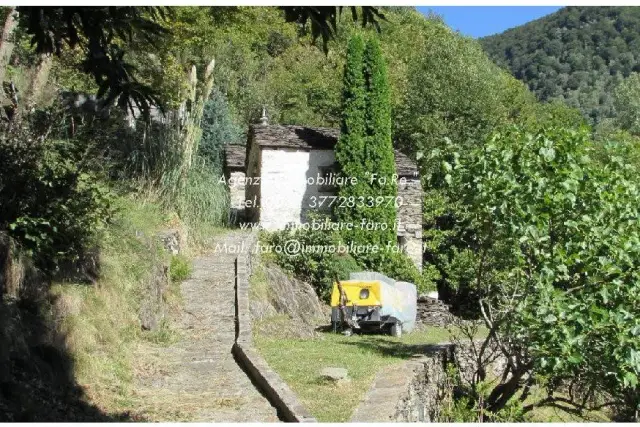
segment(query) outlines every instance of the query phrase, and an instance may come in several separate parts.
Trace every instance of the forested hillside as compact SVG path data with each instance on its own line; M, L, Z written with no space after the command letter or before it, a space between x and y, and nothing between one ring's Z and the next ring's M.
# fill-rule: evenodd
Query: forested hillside
M640 72L640 7L596 7L580 6L564 8L553 14L493 36L482 38L480 42L488 54L500 65L511 71L515 77L524 82L542 100L565 100L570 106L579 108L594 124L617 115L612 91L620 81L628 77L634 72Z

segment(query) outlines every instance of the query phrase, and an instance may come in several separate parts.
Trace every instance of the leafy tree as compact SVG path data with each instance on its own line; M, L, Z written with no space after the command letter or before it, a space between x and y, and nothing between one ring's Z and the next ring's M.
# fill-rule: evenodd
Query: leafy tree
M280 8L284 11L287 22L295 22L304 26L310 21L311 33L314 40L321 36L323 42L325 53L328 49L328 41L335 37L337 29L337 21L342 11L342 6L286 6ZM370 23L379 30L378 19L384 19L384 15L375 7L368 6L364 6L360 8L361 14L362 26L365 27ZM352 6L349 7L354 22L358 20L358 8Z
M127 45L137 40L153 50L159 37L166 33L166 29L158 22L165 18L166 10L161 7L39 7L22 6L17 8L21 25L32 37L31 41L38 54L54 54L60 56L64 50L80 46L84 53L82 70L93 77L98 88L98 97L103 98L107 104L115 101L120 107L132 109L134 105L147 114L151 105L161 105L160 100L152 89L140 82L132 65L124 59Z
M478 304L489 333L484 343L477 346L478 374L470 385L470 394L477 397L493 352L501 354L507 362L503 375L481 403L482 409L495 413L514 401L526 402L534 385L543 386L547 396L522 406L525 414L538 406L571 405L576 411L603 405L614 409L619 419L637 419L640 402L638 386L640 341L638 256L640 252L640 222L637 199L640 195L635 170L615 151L607 151L608 157L600 161L592 160L593 147L586 128L580 131L549 127L532 134L518 127L493 134L484 144L464 153L453 148L434 152L432 159L441 166L440 179L447 184L448 195L459 202L466 221L474 231L467 247L467 273L478 296ZM565 395L555 393L562 384Z
M202 137L199 146L199 155L206 159L208 163L215 171L222 171L222 155L224 145L243 142L241 129L235 122L230 112L228 103L225 96L221 92L214 90L210 98L205 105L201 124L202 130Z
M133 48L141 52L158 52L168 32L168 19L176 9L161 7L44 7L22 6L17 8L20 19L20 25L29 34L37 53L61 55L64 50L80 47L84 55L81 70L93 77L98 88L98 97L103 98L106 104L115 102L121 107L133 110L134 105L147 117L152 106L164 107L164 100L149 82L144 82L133 62L124 57ZM304 29L309 21L313 40L321 36L326 53L328 42L336 35L336 19L341 15L342 7L329 6L321 7L304 6L300 7L280 7L287 22L294 22ZM363 26L370 24L378 28L378 20L385 17L374 7L365 6L360 8L350 7L354 22L361 18ZM211 27L222 16L225 20L231 13L225 8L207 8L212 18L202 25ZM202 69L207 64L197 64ZM211 54L200 57L210 58Z
M640 74L634 73L621 82L616 88L614 92L614 103L617 114L616 123L620 128L640 137Z
M472 149L484 140L493 129L506 123L531 121L543 114L538 112L535 100L522 84L501 70L488 59L476 42L460 37L441 23L430 21L421 30L426 39L413 49L413 61L409 63L408 81L403 101L396 114L396 144L410 153L428 153L435 149L443 149L446 139L462 150ZM468 285L466 245L471 232L466 224L457 222L460 216L458 203L442 191L442 181L425 181L424 209L424 267L430 279L435 281L440 297L461 312L467 303L474 300ZM434 172L437 165L424 156L418 160L421 173L425 177Z

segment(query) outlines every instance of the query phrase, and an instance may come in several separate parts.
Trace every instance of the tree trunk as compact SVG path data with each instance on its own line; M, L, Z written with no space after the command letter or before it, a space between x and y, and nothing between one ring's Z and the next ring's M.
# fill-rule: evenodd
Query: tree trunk
M32 77L31 84L27 90L26 97L25 95L23 106L28 110L35 106L37 104L48 79L53 62L52 56L48 55L42 55L39 60Z
M13 31L17 23L17 15L15 11L16 7L10 7L5 20L0 41L0 86L4 80L6 70L10 60L14 45L10 38Z

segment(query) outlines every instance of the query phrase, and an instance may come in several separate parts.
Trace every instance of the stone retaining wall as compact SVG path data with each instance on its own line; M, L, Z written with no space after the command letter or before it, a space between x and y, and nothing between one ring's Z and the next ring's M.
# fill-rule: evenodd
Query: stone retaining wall
M235 261L236 275L236 340L232 350L238 362L257 387L277 410L281 419L288 422L318 422L301 403L295 394L276 372L272 370L264 359L253 347L250 310L249 309L249 278L251 274L252 267L256 260L252 255L252 250L257 240L257 234L252 233L246 242L245 246L249 250L239 254Z
M446 362L452 358L452 344L432 345L426 350L424 355L416 357L401 364L389 366L381 370L377 375L371 388L361 403L352 415L351 422L437 422L440 404L445 393L446 383Z
M447 343L427 346L424 354L415 357L403 363L383 368L377 375L372 386L361 403L352 415L351 422L438 422L441 407L451 392L451 385L447 376L447 365L453 363L462 377L468 379L473 373L474 365L470 359L470 349ZM497 369L505 362L499 359L492 368Z
M450 312L449 306L440 300L423 295L419 295L417 303L417 316L416 320L418 324L422 324L430 326L441 327L445 327L452 323L453 316Z

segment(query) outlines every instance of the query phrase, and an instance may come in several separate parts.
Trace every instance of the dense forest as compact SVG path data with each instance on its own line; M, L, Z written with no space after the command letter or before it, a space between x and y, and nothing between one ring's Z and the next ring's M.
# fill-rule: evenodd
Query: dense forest
M503 67L511 71L514 76L525 83L542 101L563 100L569 105L580 109L593 124L617 116L613 93L615 86L635 72L640 72L640 7L605 7L573 6L561 9L557 12L500 34L482 38L480 42L490 57Z
M396 7L339 9L332 7L4 7L0 57L2 87L0 135L0 418L10 420L63 420L138 419L146 402L135 394L136 348L142 342L165 344L174 338L165 322L148 320L150 285L168 279L162 302L179 311L178 282L189 274L191 255L207 250L213 236L230 228L228 189L220 182L224 145L245 143L249 125L258 121L264 108L270 123L343 128L338 150L342 172L372 167L391 175L393 149L400 149L418 164L423 186L423 270L410 269L405 261L307 256L276 259L283 268L309 282L322 298L338 273L373 265L384 273L413 281L421 292L434 291L465 321L460 324L473 343L480 322L488 332L478 354L478 371L450 415L451 420L524 420L535 407L568 407L577 412L606 407L608 419L637 420L640 412L640 327L638 185L640 119L639 18L635 8L566 8L547 18L479 42L453 32L438 16L424 16L412 8ZM177 255L164 252L157 237L168 230L178 230L186 252ZM497 353L508 359L498 382L489 381L487 367ZM300 229L296 238L313 243L346 237ZM371 220L394 218L394 211L368 211ZM352 239L376 241L377 237L360 233ZM396 192L395 188L365 188L361 191ZM288 229L270 236L286 242ZM341 218L363 216L350 211Z

